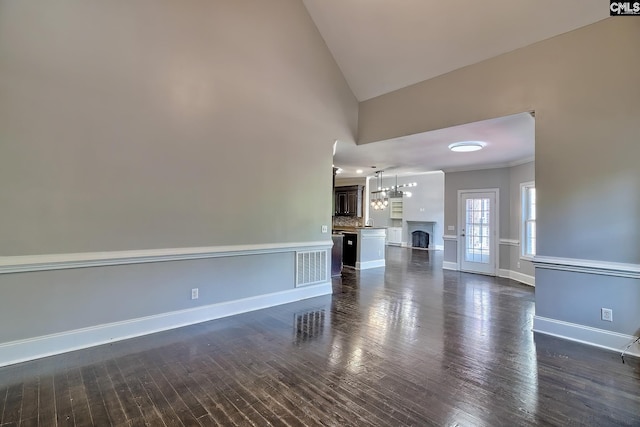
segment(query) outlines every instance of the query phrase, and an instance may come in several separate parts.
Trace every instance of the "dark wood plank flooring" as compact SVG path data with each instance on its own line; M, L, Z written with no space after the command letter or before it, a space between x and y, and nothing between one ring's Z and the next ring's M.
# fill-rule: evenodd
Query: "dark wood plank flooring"
M387 248L387 268L358 272L346 270L342 279L334 280L334 295L307 300L108 345L51 357L0 369L0 426L110 425L223 426L392 426L415 425L516 426L539 425L577 426L640 425L640 362L630 356L624 365L616 353L533 333L534 289L513 281L441 270L442 252Z

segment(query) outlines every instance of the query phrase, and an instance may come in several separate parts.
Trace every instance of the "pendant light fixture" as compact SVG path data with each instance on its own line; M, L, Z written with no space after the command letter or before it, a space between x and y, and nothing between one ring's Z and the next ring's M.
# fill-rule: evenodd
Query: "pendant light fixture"
M406 191L400 189L404 188L413 187L417 186L416 182L398 185L398 179L396 174L396 185L389 188L382 187L382 175L383 171L377 171L376 174L377 190L371 192L372 196L371 201L371 207L376 210L385 209L389 203L389 198L394 198L411 197L412 195L411 191Z
M411 197L413 193L410 191L404 191L399 189L404 188L413 187L418 186L416 182L409 183L398 185L398 178L396 174L396 185L391 187L391 190L388 194L390 198L394 198Z
M376 210L384 209L388 206L387 189L382 188L382 177L383 171L378 171L374 174L376 175L377 190L371 192L372 196L371 201L371 207Z

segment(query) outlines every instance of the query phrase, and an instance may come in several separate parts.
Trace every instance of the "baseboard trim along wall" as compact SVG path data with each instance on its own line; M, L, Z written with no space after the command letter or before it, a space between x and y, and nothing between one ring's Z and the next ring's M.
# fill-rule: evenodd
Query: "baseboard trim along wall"
M459 266L457 262L455 262L443 261L443 269L446 270L450 270L457 271L459 270Z
M291 289L284 291L182 310L95 326L0 344L0 366L4 366L90 347L181 327L242 313L306 299L331 294L332 290L332 285L330 280L324 283Z
M358 270L370 269L372 268L385 267L385 261L386 260L383 259L379 260L375 260L363 262L356 262L355 269Z
M534 322L533 331L539 333L553 336L581 343L614 351L621 352L632 342L637 338L633 336L586 326L543 317L538 316L534 316ZM640 358L640 345L636 343L629 348L626 353Z
M527 285L535 287L535 277L521 273L516 271L504 269L499 269L497 275L499 277L511 279Z
M601 261L566 258L543 256L535 256L533 260L534 266L537 268L584 273L630 278L640 278L640 264L632 264Z
M0 274L51 270L131 264L199 259L287 252L298 250L310 251L330 248L333 244L331 240L325 241L294 243L260 244L205 247L175 248L97 252L16 256L6 256L0 257Z

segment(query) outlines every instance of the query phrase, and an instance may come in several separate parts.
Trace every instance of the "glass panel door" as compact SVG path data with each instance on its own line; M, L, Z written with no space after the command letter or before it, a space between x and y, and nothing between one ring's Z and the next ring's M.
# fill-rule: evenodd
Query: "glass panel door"
M496 271L495 262L495 238L495 208L496 192L461 192L460 200L461 218L459 242L461 246L460 255L460 270L495 275Z

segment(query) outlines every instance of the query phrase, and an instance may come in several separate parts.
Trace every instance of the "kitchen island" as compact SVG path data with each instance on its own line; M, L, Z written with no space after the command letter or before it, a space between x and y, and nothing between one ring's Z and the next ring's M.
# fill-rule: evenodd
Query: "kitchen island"
M353 227L333 230L343 234L343 266L354 268L358 270L381 267L385 267L385 250L386 228L382 227Z

